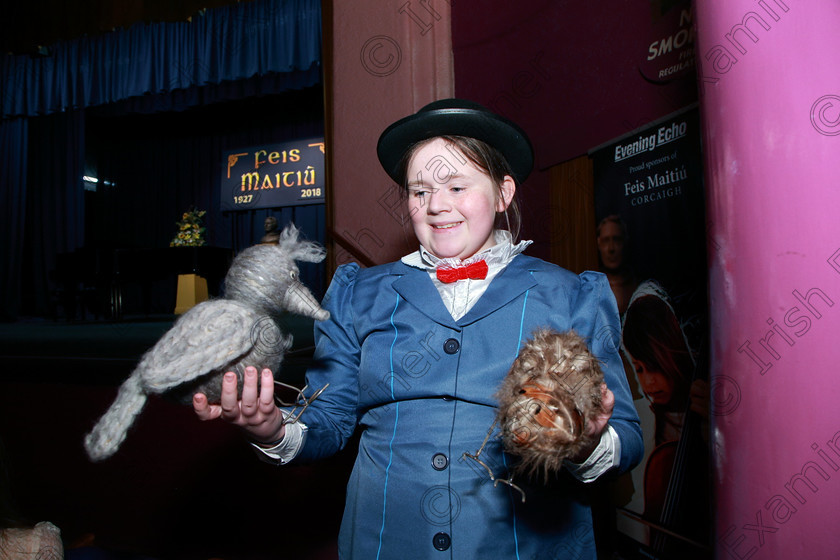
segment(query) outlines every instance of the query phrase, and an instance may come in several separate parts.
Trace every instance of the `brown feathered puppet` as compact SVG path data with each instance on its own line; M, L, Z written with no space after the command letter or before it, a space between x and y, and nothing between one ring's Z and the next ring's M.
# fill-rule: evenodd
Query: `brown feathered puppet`
M530 476L542 471L546 478L561 467L564 459L573 457L593 443L593 438L586 435L586 427L601 411L601 386L604 378L598 359L592 355L583 339L573 331L562 333L546 329L535 331L532 339L522 348L497 394L500 405L497 420L501 428L505 450L522 460L513 470Z

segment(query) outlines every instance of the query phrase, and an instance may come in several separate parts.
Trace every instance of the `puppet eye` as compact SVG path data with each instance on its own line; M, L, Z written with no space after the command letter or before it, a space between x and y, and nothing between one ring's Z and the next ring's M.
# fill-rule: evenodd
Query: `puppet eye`
M294 271L290 271L290 276L292 280L297 280L298 276L298 272L293 270Z

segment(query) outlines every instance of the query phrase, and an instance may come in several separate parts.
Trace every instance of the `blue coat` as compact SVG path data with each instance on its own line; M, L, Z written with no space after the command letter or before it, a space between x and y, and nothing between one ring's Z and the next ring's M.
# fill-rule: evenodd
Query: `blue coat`
M309 387L330 386L301 417L309 430L299 458L310 461L341 450L358 426L362 430L357 458L348 484L346 504L339 541L342 559L470 558L516 559L595 558L595 545L585 485L564 472L546 485L517 480L527 491L526 503L506 485L495 486L483 467L462 454L478 452L496 414L494 394L531 331L546 326L562 331L573 328L589 341L592 352L602 360L607 383L617 398L611 422L620 439L620 472L634 467L642 457L642 436L617 348L620 325L616 304L604 275L588 272L579 276L535 258L519 255L498 275L468 314L456 321L451 317L427 273L398 262L360 270L356 264L340 266L323 301L332 319L317 324L314 363L306 375ZM498 476L504 476L513 459L502 452L497 430L480 456Z

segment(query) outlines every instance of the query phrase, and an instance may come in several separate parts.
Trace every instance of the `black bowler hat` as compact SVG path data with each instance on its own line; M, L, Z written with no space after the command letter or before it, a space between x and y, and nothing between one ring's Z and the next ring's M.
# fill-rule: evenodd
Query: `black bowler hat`
M382 166L392 179L398 183L403 180L399 172L399 163L406 151L414 144L420 141L440 136L451 135L470 137L483 141L498 150L509 163L517 181L521 184L532 171L534 159L532 146L526 134L519 126L507 119L491 112L480 104L466 100L453 98L435 101L420 109L417 113L404 118L390 125L380 136L377 147L377 153Z

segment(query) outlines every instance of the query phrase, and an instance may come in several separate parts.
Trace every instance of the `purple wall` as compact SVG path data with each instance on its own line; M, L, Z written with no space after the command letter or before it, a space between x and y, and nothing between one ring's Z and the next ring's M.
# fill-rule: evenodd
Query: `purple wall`
M452 6L452 39L455 62L455 95L480 102L520 124L530 136L536 151L536 171L521 190L526 217L522 236L536 242L530 253L539 257L550 258L550 209L555 202L549 200L546 168L585 154L592 148L697 101L696 82L692 73L669 82L655 83L645 78L641 71L646 65L650 44L663 38L669 22L647 2L625 0L610 3L609 10L600 3L544 2L534 6L494 0L482 3L480 8L464 3Z
M584 154L590 149L698 100L694 77L658 84L648 81L639 70L647 63L650 44L659 39L662 16L655 14L649 3L629 0L610 2L609 10L600 3L570 2L542 2L535 6L495 0L481 3L481 8L466 4L452 6L452 38L455 61L455 87L457 95L481 102L510 118L525 128L537 149L537 168L544 168Z

